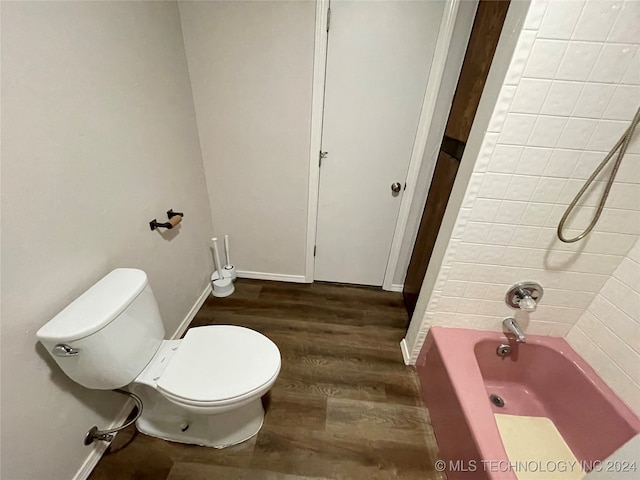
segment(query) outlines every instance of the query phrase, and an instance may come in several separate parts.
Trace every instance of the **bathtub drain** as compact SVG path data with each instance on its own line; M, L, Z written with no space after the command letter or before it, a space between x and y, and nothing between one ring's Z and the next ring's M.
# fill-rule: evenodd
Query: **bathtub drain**
M495 394L491 394L489 397L490 401L496 406L501 408L504 407L505 403L504 401L499 395Z

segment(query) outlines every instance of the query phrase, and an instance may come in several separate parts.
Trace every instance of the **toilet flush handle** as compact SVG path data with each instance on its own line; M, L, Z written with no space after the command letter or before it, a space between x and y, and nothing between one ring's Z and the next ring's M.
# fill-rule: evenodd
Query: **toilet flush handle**
M80 350L72 347L66 344L56 344L53 349L53 354L57 356L63 357L76 356L80 353Z

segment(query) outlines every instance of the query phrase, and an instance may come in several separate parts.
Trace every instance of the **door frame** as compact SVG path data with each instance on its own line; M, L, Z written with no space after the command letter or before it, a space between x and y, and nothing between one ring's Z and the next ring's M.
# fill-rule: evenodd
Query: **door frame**
M437 99L444 72L459 7L461 0L448 0L445 4L429 73L406 179L406 185L399 209L382 286L383 290L402 291L402 285L392 284L405 236L411 206L416 193L417 181L423 157ZM305 282L310 283L314 281L314 249L316 240L320 171L319 158L321 146L328 38L327 23L330 0L316 0L314 55L309 166L307 229L305 260Z
M416 364L433 320L427 313L428 308L434 297L434 289L440 278L443 266L449 261L445 259L451 241L458 216L486 135L487 129L495 108L528 14L531 4L531 0L511 1L489 71L453 187L437 237L432 254L419 295L417 304L406 333L400 344L405 364L410 365Z
M316 0L314 55L312 92L311 127L310 144L307 225L305 260L305 282L312 283L314 279L315 249L319 193L320 157L319 159L322 139L322 132L327 51L328 34L327 25L330 0Z

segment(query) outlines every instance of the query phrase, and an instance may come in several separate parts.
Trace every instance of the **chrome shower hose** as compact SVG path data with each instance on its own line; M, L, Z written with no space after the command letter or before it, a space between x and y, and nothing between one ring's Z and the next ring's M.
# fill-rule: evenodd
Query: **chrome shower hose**
M589 234L593 229L598 221L603 210L616 175L636 127L640 121L640 108L638 108L634 117L627 129L604 159L594 171L577 194L568 207L561 219L557 228L557 236L562 242L569 243L577 242ZM580 199L599 174L613 157L618 151L618 154L607 182L596 211L593 218L584 231L574 238L567 238L564 236L563 229L568 218Z

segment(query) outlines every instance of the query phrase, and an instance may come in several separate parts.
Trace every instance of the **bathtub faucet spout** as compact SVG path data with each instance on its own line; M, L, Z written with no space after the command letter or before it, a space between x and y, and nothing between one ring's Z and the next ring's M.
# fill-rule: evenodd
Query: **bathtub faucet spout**
M517 343L525 343L526 337L523 331L514 318L508 317L503 320L503 325L505 329L515 335Z

